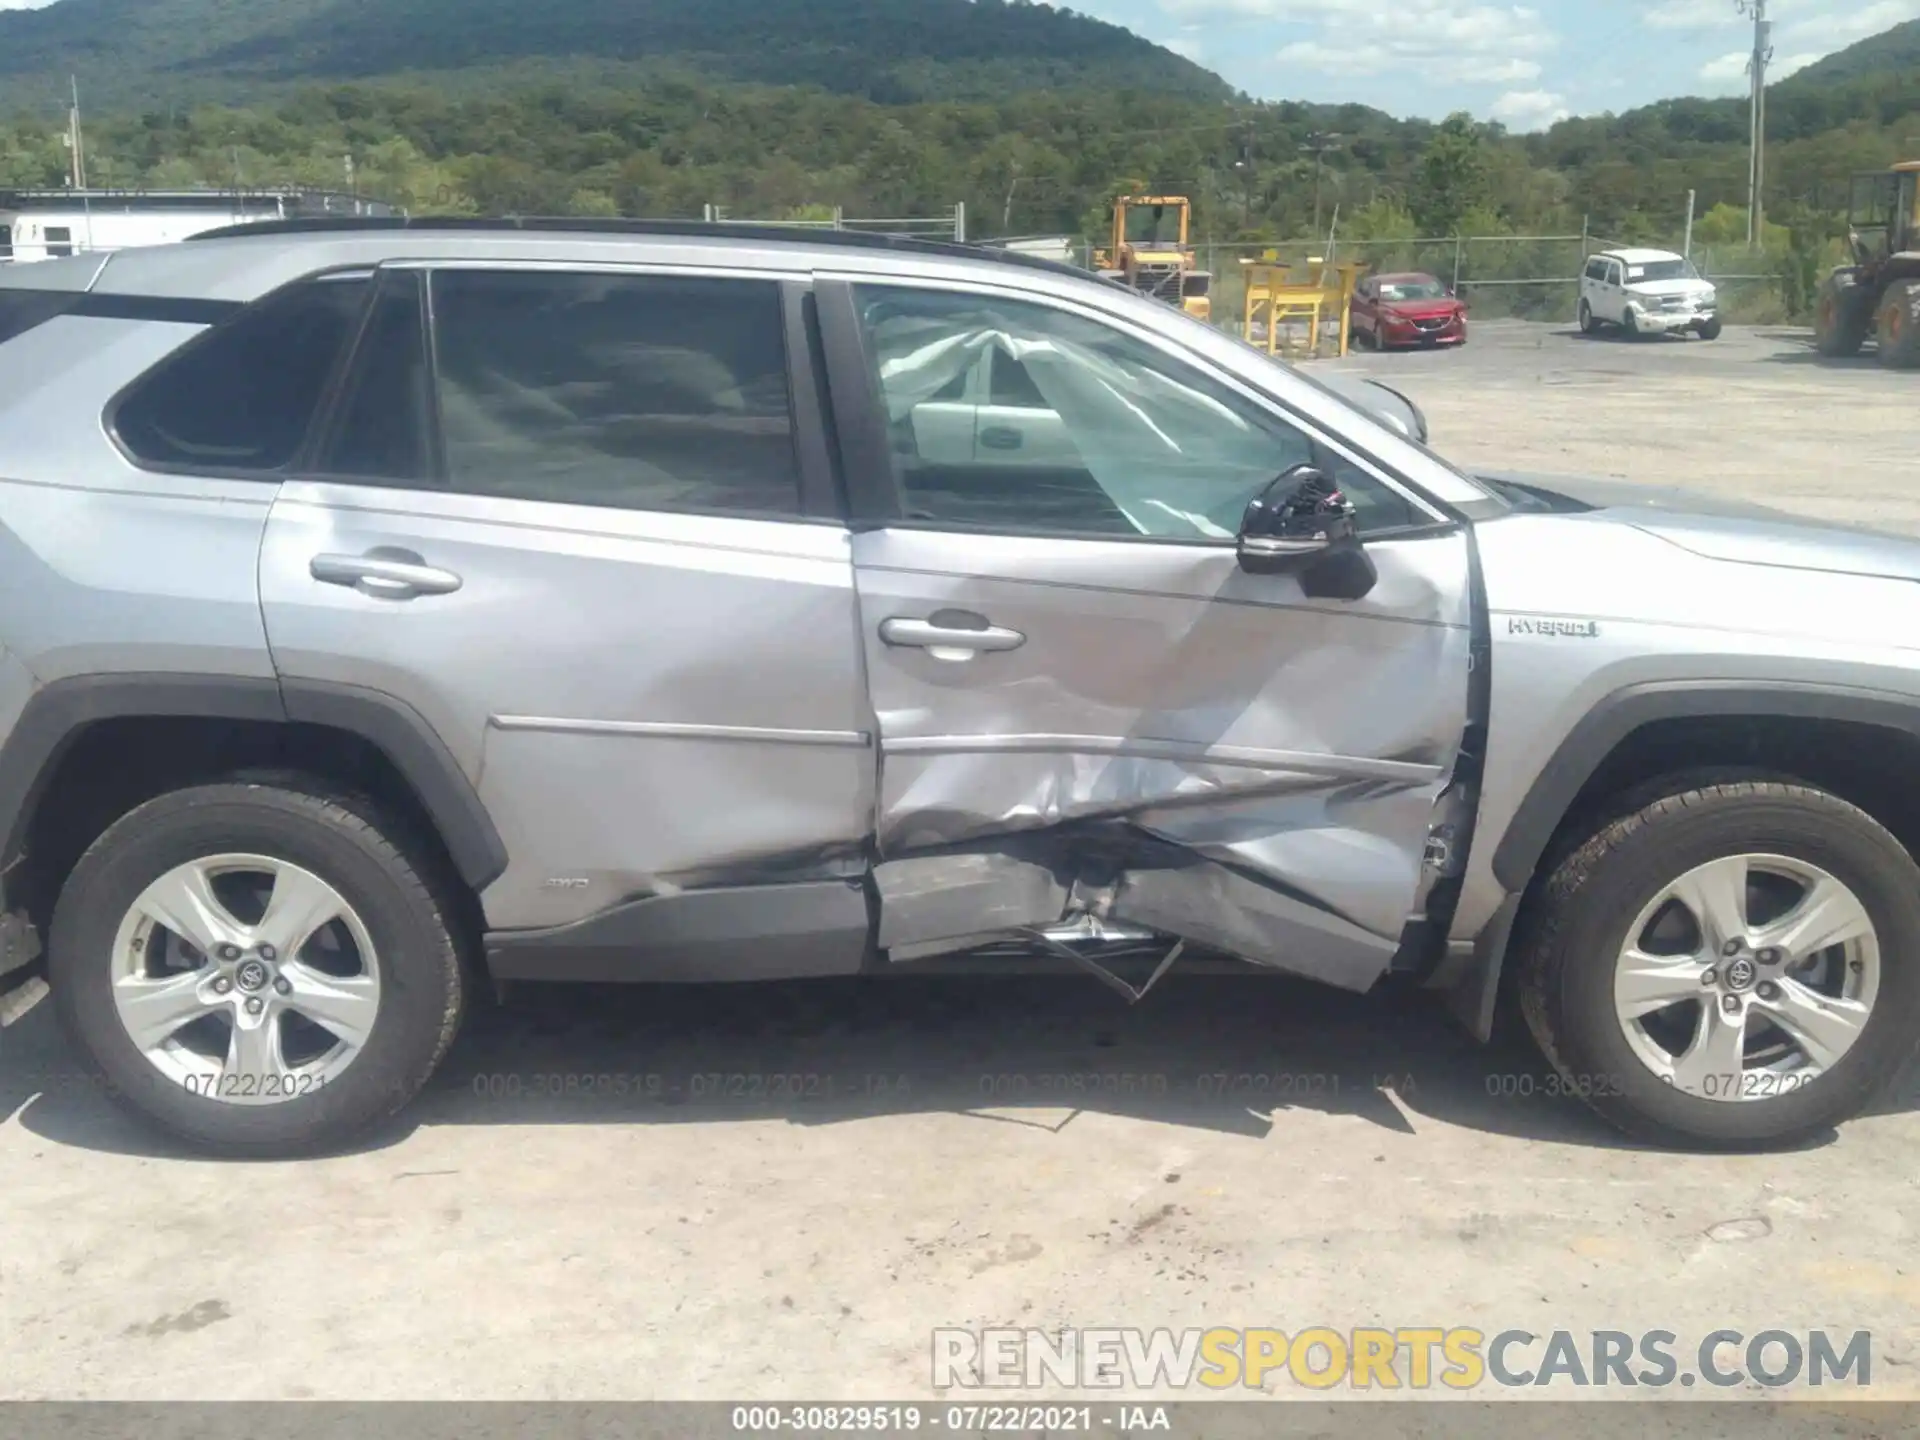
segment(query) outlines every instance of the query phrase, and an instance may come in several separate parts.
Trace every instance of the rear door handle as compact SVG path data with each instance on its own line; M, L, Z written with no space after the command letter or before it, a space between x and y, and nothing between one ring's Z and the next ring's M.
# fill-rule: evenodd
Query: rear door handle
M937 659L964 660L981 651L1003 652L1019 648L1027 639L1020 631L990 626L984 619L966 612L943 612L930 620L891 617L879 626L880 638L889 646L926 649ZM976 621L980 624L962 623Z
M316 581L354 589L373 598L404 600L421 596L450 594L459 590L464 582L458 574L426 564L423 558L412 551L391 547L378 547L359 556L325 554L314 557L310 563L310 574Z

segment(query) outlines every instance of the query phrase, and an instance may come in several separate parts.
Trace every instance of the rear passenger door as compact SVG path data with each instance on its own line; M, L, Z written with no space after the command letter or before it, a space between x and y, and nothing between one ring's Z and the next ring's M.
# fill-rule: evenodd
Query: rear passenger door
M268 523L260 577L269 643L290 697L372 690L412 708L455 754L503 836L509 866L481 897L491 930L557 927L639 897L724 885L857 874L873 811L872 726L861 673L848 534L833 496L798 285L762 275L465 265L387 267L304 474L283 484Z

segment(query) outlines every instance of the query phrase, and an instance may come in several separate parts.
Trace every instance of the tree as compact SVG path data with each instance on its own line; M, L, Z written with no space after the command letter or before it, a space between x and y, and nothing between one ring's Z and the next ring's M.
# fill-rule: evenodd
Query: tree
M1425 236L1455 235L1467 213L1490 204L1489 169L1478 126L1471 116L1457 111L1438 127L1420 159L1412 199L1412 210Z

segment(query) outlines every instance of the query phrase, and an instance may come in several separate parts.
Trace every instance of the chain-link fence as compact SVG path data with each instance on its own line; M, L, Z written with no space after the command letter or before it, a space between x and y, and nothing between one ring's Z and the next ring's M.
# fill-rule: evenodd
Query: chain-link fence
M1590 255L1622 246L1595 234L1475 236L1284 242L1277 244L1200 244L1197 260L1212 276L1213 311L1218 324L1237 328L1244 313L1246 263L1266 260L1302 268L1316 261L1362 263L1370 273L1425 273L1440 279L1468 302L1475 319L1515 318L1542 321L1572 321L1577 307L1580 275ZM1692 258L1704 277L1714 282L1729 320L1765 321L1781 318L1768 256L1739 247L1692 247Z

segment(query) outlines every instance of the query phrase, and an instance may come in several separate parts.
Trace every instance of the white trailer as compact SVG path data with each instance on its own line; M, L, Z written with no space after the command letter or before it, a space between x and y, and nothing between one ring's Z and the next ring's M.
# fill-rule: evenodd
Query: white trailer
M62 190L0 192L0 263L34 262L88 252L173 243L213 229L247 222L327 215L379 215L395 213L390 206L350 196L301 190L179 191Z

